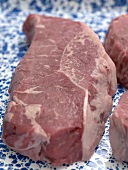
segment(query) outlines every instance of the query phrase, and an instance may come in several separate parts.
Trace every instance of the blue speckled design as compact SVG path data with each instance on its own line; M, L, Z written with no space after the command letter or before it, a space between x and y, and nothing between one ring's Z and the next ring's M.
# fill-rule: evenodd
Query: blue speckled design
M26 0L0 0L0 136L1 136L2 127L2 123L4 115L9 99L8 93L8 89L12 75L16 66L23 56L27 50L28 46L25 35L22 32L22 24L26 17L30 13L38 13L47 15L58 16L80 21L87 23L99 36L103 43L104 36L108 26L111 20L120 14L128 12L128 1L126 0L76 0ZM109 120L106 125L106 129L101 141L94 154L90 160L86 162L78 162L71 165L64 165L58 168L53 167L46 162L37 161L36 163L31 160L9 149L2 141L0 137L0 170L19 170L17 169L26 170L37 170L41 169L46 170L105 170L109 169L112 170L128 170L128 163L124 162L120 163L116 161L112 156L109 140L108 134ZM116 105L121 95L125 90L119 85L116 93L113 98L113 109Z

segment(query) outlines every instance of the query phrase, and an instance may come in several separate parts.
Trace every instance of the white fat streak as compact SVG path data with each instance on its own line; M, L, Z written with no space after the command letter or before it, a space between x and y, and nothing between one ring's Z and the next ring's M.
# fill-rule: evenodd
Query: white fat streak
M86 146L86 133L85 129L86 125L87 121L86 123L86 117L87 113L88 109L87 111L88 105L88 91L86 88L85 93L84 103L83 112L83 132L81 140L82 138L82 160L84 160L86 153L86 149L85 151L84 146Z
M74 42L77 42L78 44L78 42L82 44L83 45L85 45L85 35L86 37L87 35L84 31L82 32L81 32L75 37ZM79 39L77 39L77 36L79 36ZM87 36L86 38L89 39Z
M28 131L27 133L26 133L22 135L20 135L19 139L15 142L14 143L14 147L10 147L12 148L20 150L25 150L23 149L19 149L20 146L21 148L24 142L25 138L29 137ZM26 148L25 147L25 149L26 149ZM29 149L30 149L30 148L29 147Z
M109 66L107 67L110 68L107 61L103 58L97 58L99 59L95 59L96 63L96 66L91 75L93 79L98 80L98 83L94 83L95 82L95 80L92 85L94 86L97 91L97 94L96 94L94 99L93 100L92 99L90 104L96 107L97 108L93 111L91 110L90 105L86 105L86 100L88 99L85 99L85 109L87 108L89 110L85 110L84 109L84 114L88 116L87 121L89 120L91 122L88 124L85 122L86 118L84 115L84 119L85 125L84 123L85 131L85 135L83 131L82 141L83 151L82 160L86 160L89 159L95 148L93 148L92 143L94 144L98 144L100 137L102 134L104 130L105 126L104 122L98 123L96 122L99 121L100 121L100 113L105 113L104 117L105 116L107 117L111 108L112 104L111 96L108 95L108 89L107 91L108 86L106 78L107 74L107 71L105 66ZM91 128L91 132L90 130Z
M55 41L51 39L48 39L50 42L55 43Z
M45 25L39 24L35 26L37 27L35 28L40 28L44 29L45 27Z
M13 100L17 103L23 106L24 106L28 105L26 104L21 100L19 99L15 96L13 96Z
M27 133L26 133L20 136L18 140L16 141L14 145L14 149L21 150L27 150L31 148L33 148L37 146L42 142L46 142L49 143L50 138L42 128L36 121L35 118L37 117L37 113L39 115L41 111L41 105L39 104L30 104L32 105L28 105L25 107L26 111L24 114L27 118L27 119L31 120L32 127L34 130L34 135L33 133L31 137L28 131ZM28 145L27 147L23 149L19 148L20 147L23 145L24 140L26 140L26 138L27 138L30 137L30 141ZM31 141L34 141L33 144Z
M65 52L67 50L70 51L70 54L69 55L72 55L74 53L71 51L71 47L69 45L72 44L73 42L80 42L81 44L84 45L84 41L86 40L83 37L86 35L87 35L84 31L83 32L79 32L74 38L70 40L70 42L67 45L64 50L61 58L61 61L60 61L60 69L61 69L61 67L64 68L62 67L62 62L65 54ZM81 37L81 39L80 39L79 40L76 38L79 36ZM70 78L70 76L68 76ZM64 74L65 74L65 71ZM83 38L83 39L82 38Z
M45 68L48 69L51 67L48 65L44 65Z
M72 79L69 74L60 69L60 70L57 71L60 72L61 72L67 76L74 85L85 91L86 89L81 86Z
M48 55L44 54L40 54L37 56L44 57L48 57Z
M24 93L31 94L36 94L44 92L42 91L38 91L34 90L39 86L31 88L30 88L22 92Z
M35 141L32 146L31 142L30 144L29 144L27 149L30 148L32 148L39 145L41 142L45 142L49 143L50 138L46 133L42 127L37 123L35 119L37 117L37 113L39 117L41 110L41 105L39 104L30 104L32 105L28 105L26 108L26 112L25 113L27 117L27 118L31 120L31 124L33 125L34 130L34 134L32 135L32 139Z
M82 142L82 159L83 161L86 156L86 148L85 150L86 142L86 128L85 130L87 123L86 122L86 118L88 110L87 111L88 105L88 89L86 89L81 86L74 81L70 78L70 74L69 76L68 73L65 72L64 74L68 77L73 84L76 84L74 85L78 87L83 90L84 90L85 94L84 100L83 113L83 131L81 140ZM61 72L63 72L62 70Z
M24 108L26 108L25 116L26 114L27 118L31 119L35 119L37 116L37 112L39 114L41 110L41 105L39 104L31 104L29 105L28 105Z
M39 87L40 86L35 86L37 87L30 88L24 91L14 91L20 93L33 94L38 94L44 92L42 91L36 91L35 89Z
M104 66L109 67L108 63L107 62L104 58L99 58L101 59L95 59L96 61L96 67L93 72L91 76L100 81L98 82L100 83L94 84L92 85L96 88L94 89L97 89L97 94L95 98L95 100L94 98L91 102L91 105L97 106L97 109L100 109L95 111L99 112L102 112L103 111L104 113L105 109L112 107L111 106L111 102L107 103L109 102L104 102L107 101L111 101L111 96L108 95L108 91L107 86L108 86L107 81L105 76L105 72L106 70ZM98 66L100 70L104 72L104 74L100 73L98 69ZM102 63L99 62L102 60Z

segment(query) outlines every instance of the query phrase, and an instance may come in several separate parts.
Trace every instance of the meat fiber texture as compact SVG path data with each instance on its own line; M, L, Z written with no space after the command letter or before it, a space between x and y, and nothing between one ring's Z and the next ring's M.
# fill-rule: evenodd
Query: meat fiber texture
M110 125L109 132L110 142L111 144L114 157L119 161L128 161L128 92L125 92L121 97L119 103L114 110L114 111L110 119Z
M115 93L117 85L115 65L105 51L97 36L89 27L82 23L60 18L40 16L42 15L30 14L24 23L23 30L26 34L28 39L31 44L27 52L18 65L16 69L9 88L10 97L10 101L4 118L2 138L5 143L13 149L23 155L27 156L35 161L40 160L46 160L57 166L65 163L69 164L81 160L88 160L92 155L101 138L105 128L105 122L108 117L112 107L112 100L111 96Z
M117 78L119 83L126 88L128 88L128 14L124 14L126 15L122 15L116 18L111 22L107 32L104 44L105 49L108 54L114 62L116 66L117 70Z

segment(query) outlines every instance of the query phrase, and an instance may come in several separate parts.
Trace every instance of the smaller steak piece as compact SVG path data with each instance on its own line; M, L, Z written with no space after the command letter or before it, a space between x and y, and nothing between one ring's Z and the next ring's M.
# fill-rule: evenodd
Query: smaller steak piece
M126 88L128 88L128 14L124 15L122 15L116 18L112 21L110 25L107 33L106 36L104 44L105 49L108 54L114 62L116 66L117 70L117 78L119 83Z
M119 102L119 103L114 110L114 111L110 119L110 126L109 133L110 141L112 148L113 154L116 159L120 161L128 161L128 92L125 92L122 96Z

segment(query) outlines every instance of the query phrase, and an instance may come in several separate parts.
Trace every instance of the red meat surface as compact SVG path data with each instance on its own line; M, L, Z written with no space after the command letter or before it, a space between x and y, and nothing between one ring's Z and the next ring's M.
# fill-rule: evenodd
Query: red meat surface
M4 117L2 139L6 144L16 151L34 160L48 160L54 165L59 165L65 163L72 163L81 160L88 160L92 155L101 138L105 128L105 123L108 117L112 107L112 101L111 96L115 93L117 84L116 79L116 74L115 65L106 53L96 34L87 26L82 23L60 18L42 16L40 15L31 14L27 18L23 26L23 30L26 34L28 39L31 44L27 52L18 65L16 69L9 88L10 97L10 101Z

